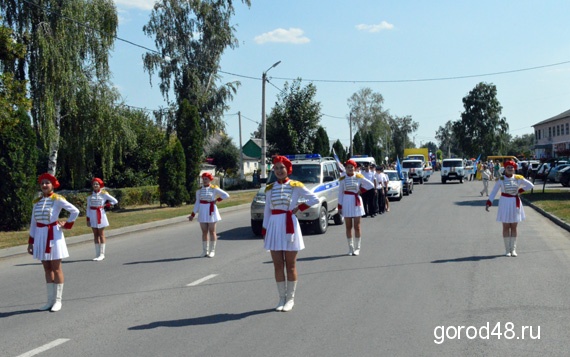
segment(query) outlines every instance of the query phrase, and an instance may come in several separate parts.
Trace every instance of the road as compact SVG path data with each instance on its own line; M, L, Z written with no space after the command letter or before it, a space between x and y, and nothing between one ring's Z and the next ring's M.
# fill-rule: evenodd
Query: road
M489 213L485 212L480 182L440 184L437 172L428 183L416 186L413 194L391 204L391 211L385 215L363 219L363 243L360 257L348 257L343 226L330 226L327 234L305 236L306 248L298 257L299 282L294 310L286 313L272 311L278 300L270 256L250 231L248 210L223 213L218 228L220 238L214 259L198 258L201 251L199 227L196 222L183 222L164 227L121 235L108 240L106 260L99 263L91 261L95 252L91 243L70 246L71 257L64 262L65 282L62 311L55 313L36 311L45 301L45 290L41 265L26 255L0 259L0 355L5 356L157 356L535 356L566 356L570 347L567 336L570 329L569 302L570 234L527 206L527 220L519 226L518 258L504 258L500 223L495 222L496 207Z

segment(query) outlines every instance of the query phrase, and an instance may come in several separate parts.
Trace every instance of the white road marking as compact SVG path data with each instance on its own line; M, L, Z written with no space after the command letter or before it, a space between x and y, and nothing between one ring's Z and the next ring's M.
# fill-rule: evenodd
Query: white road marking
M49 343L30 351L25 353L18 356L16 357L28 357L33 356L57 346L66 342L70 340L68 339L61 338Z
M205 277L195 281L191 283L186 285L187 286L195 286L200 284L204 282L217 276L219 274L212 274Z

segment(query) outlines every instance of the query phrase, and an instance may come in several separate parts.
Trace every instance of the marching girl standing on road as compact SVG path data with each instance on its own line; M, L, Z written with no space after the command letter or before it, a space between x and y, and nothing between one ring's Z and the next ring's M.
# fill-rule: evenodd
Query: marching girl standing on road
M93 261L101 261L105 259L106 237L105 239L104 228L110 225L109 224L105 210L118 203L119 202L104 189L104 182L99 178L94 178L92 182L93 193L87 198L87 205L86 214L87 226L92 228L96 254Z
M64 281L64 276L62 268L62 259L69 257L67 246L62 229L71 229L80 211L62 196L55 194L53 190L60 186L58 181L52 174L44 173L38 177L42 195L34 201L27 252L36 259L41 261L44 269L47 291L47 304L39 309L43 311L50 309L53 313L62 309L62 296ZM58 221L62 208L71 214L66 222Z
M501 195L499 199L497 217L497 221L502 223L503 229L502 233L507 256L511 257L516 257L517 226L519 222L525 219L525 215L522 203L519 194L534 187L532 183L526 179L521 175L514 175L517 165L514 161L506 160L503 165L505 169L503 174L496 182L492 190L486 203L486 211L488 212L497 193L501 190Z
M361 247L361 218L364 213L362 199L359 194L374 188L374 184L368 180L361 174L354 172L357 165L354 160L349 160L345 163L346 175L340 178L338 207L339 213L343 215L345 219L346 233L349 249L348 256L354 255L359 256ZM352 230L354 226L354 241L352 235Z
M318 197L307 189L301 182L291 180L287 177L292 173L292 165L289 159L283 156L276 156L273 160L273 170L277 181L267 185L265 190L266 196L262 233L264 237L264 248L270 251L273 263L276 282L280 299L275 311L289 312L294 307L294 298L298 279L296 265L297 253L305 247L299 223L295 213L307 209L311 206L319 203ZM306 202L298 205L298 198L305 198Z
M202 233L202 242L203 250L201 257L208 257L213 258L215 255L215 250L217 241L216 222L220 221L221 217L217 207L216 203L228 198L230 195L215 185L211 184L214 178L211 174L207 172L201 175L203 184L201 188L196 193L196 202L192 214L188 217L191 222L198 213L198 221L200 225Z

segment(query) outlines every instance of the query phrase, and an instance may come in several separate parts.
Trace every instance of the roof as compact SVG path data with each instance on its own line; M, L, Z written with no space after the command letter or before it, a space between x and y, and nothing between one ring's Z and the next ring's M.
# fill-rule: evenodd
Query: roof
M542 121L536 124L532 125L532 127L534 127L540 125L545 124L549 122L558 120L570 117L570 110L568 110L564 112L548 119Z

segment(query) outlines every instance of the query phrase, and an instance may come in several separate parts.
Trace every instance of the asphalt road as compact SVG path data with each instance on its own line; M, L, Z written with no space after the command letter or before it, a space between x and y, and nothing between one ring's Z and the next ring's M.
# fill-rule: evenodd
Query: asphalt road
M416 186L412 195L391 204L391 212L381 216L363 219L363 242L361 256L348 257L343 226L331 226L325 235L305 235L306 248L298 257L299 282L294 310L286 313L272 311L278 300L269 253L263 250L262 241L251 234L248 209L222 213L223 220L218 227L220 237L215 258L197 258L201 252L199 225L195 222L174 222L170 225L112 237L108 242L106 260L93 263L93 244L70 245L71 257L64 262L65 282L62 311L55 313L37 311L45 303L45 287L41 265L25 255L0 259L0 356L71 356L484 356L567 356L570 345L568 341L570 297L570 233L526 206L527 220L519 226L518 258L505 258L500 223L495 221L496 207L488 214L484 209L485 198L479 196L480 182L440 184L437 172L429 183Z

